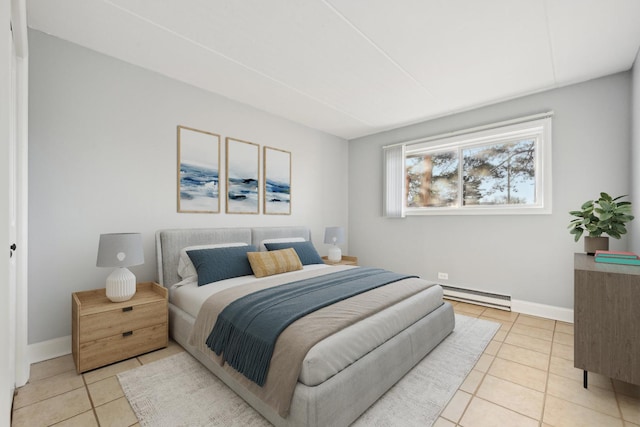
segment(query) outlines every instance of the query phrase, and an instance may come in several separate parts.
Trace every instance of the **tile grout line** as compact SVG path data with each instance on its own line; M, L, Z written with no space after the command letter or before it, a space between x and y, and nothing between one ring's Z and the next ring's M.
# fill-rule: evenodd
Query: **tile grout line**
M478 396L474 396L478 399L503 409L526 418L530 420L538 422L539 426L541 424L541 420L536 420L538 419L533 418L529 415L524 414L513 409L502 405L491 401L485 398Z
M557 325L557 321L554 321L554 325L551 344L550 353L548 361L547 368L543 398L543 402L541 411L540 422L541 427L544 422L544 418L547 401L548 393L549 381L551 370L550 372L551 364L551 358L553 354L553 349L554 343L553 339L555 334L555 332Z
M91 409L95 419L97 425L100 427L100 423L92 397L90 392L88 388L88 384L86 381L85 375L84 374L80 374L82 378L84 386L88 396L90 404L91 404Z
M614 398L616 402L617 408L618 406L618 411L620 415L620 419L622 420L623 426L626 426L627 423L626 423L620 402L620 396L618 392L612 379L609 379L612 389L614 393Z

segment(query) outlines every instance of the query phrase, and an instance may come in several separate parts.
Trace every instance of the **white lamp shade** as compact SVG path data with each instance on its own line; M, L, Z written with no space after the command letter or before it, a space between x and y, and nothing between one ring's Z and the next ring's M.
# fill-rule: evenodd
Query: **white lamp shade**
M324 244L331 244L335 245L344 243L345 239L344 227L328 227L325 229L324 240Z
M97 260L97 267L127 267L144 264L144 256L142 244L142 237L140 233L114 233L110 234L101 234L100 236Z
M114 233L112 234L103 234L100 236L98 253L96 266L101 267L118 267L106 278L106 295L111 301L116 302L126 301L133 297L136 291L136 278L134 274L125 267L142 264L144 261L144 257L142 245L142 237L140 233Z

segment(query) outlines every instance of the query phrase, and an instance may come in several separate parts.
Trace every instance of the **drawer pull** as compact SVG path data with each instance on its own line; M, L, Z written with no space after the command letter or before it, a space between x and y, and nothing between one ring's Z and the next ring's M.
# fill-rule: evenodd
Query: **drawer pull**
M122 308L122 311L125 312L132 311L133 309L133 307L131 306L127 307Z
M126 331L128 332L124 332L123 331L122 336L125 337L133 335L133 331Z

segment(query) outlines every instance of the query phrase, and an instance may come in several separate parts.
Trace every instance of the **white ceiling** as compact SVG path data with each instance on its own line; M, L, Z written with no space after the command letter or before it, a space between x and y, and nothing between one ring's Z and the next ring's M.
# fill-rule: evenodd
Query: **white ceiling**
M640 45L640 0L219 0L26 0L29 27L323 131L349 139L532 93L631 69Z

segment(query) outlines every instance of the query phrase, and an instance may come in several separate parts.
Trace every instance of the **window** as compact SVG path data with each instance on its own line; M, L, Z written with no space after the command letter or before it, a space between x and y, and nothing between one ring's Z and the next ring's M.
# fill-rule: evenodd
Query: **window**
M539 115L533 120L520 119L517 123L498 124L456 133L441 137L434 137L403 144L404 175L402 184L396 184L396 190L403 196L398 203L402 204L402 215L386 215L393 216L432 214L530 214L551 212L551 118L549 112L541 119Z

